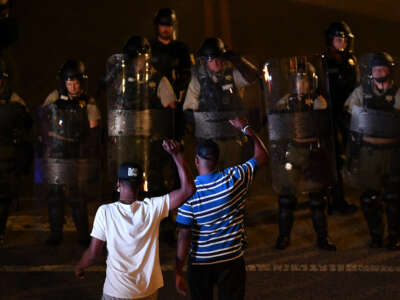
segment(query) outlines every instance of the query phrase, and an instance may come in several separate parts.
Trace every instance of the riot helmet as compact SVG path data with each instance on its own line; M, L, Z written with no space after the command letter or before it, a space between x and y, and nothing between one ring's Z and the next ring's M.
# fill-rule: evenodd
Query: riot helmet
M68 93L74 95L82 92L87 90L87 80L88 78L86 68L83 62L79 60L71 59L65 62L59 70L58 73L59 78L61 81L61 93ZM76 85L70 89L71 88L66 86L70 84L67 82L72 82L78 80L79 84L78 88Z
M141 36L131 36L123 47L123 53L125 56L123 63L123 68L128 68L128 72L129 76L133 76L137 81L149 80L150 75L151 71L151 66L150 62L151 58L151 47L149 41L145 38Z
M177 39L178 23L176 14L174 10L170 8L162 8L157 11L157 12L154 19L154 23L156 34L156 35L161 37L162 39L169 40L167 39L175 40ZM164 26L171 26L172 28L172 33L170 37L168 37L168 34L166 35L159 31L159 25Z
M391 55L385 52L381 52L379 53L375 53L371 55L368 65L368 69L369 77L370 79L382 84L390 79L393 71L393 67L395 66L395 63ZM376 69L374 70L375 67L386 67L389 69L387 70L382 70Z
M126 43L123 48L123 53L127 55L131 58L135 58L139 56L140 55L150 55L151 51L150 43L149 43L147 39L141 36L131 36Z
M318 87L318 78L315 67L309 62L308 62L306 57L295 57L292 59L290 59L289 64L290 89L293 94L300 95L306 95L314 93Z
M79 60L75 60L71 59L72 60L67 60L62 66L59 71L59 77L62 81L73 80L77 80L82 81L88 78L86 71L86 68L83 62Z
M226 51L225 45L224 44L222 40L218 38L207 38L203 43L200 48L198 52L198 56L207 60L211 60L215 58L221 57Z
M348 52L353 52L354 44L354 36L350 28L346 22L342 21L338 22L332 22L326 32L326 42L328 47L332 47L336 49L336 51L341 52L347 51ZM346 39L347 43L344 47L341 45L337 47L334 46L334 41L335 37L343 38Z

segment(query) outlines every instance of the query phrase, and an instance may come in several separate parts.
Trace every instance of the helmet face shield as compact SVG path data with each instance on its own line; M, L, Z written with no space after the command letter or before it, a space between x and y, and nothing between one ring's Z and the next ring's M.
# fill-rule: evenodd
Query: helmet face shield
M289 71L290 83L291 84L290 89L293 94L301 95L314 93L318 87L318 77L315 69L313 65L306 60L306 58L302 59L300 57L296 57L290 60L290 67Z
M382 84L383 83L390 80L392 77L393 68L395 67L394 61L391 55L385 52L380 53L375 53L371 55L370 60L368 65L369 79L374 80L378 83Z
M354 52L354 39L355 37L347 23L343 21L340 22L335 22L331 24L326 33L327 45L335 48L339 52Z
M75 81L79 82L80 91L87 91L88 85L88 77L87 73L86 68L83 62L79 60L67 60L63 65L58 72L58 75L61 82L62 89L66 89L67 92L71 94L75 94L76 90L76 86L78 85ZM71 89L67 86L67 82L69 82L69 86L75 86ZM75 82L75 84L71 83Z
M198 56L199 56L207 61L210 61L216 58L220 58L226 51L226 49L224 44L221 39L217 38L207 38L203 43L201 47L198 52Z
M151 65L150 63L151 57L149 53L141 53L137 55L137 57L133 59L132 64L132 69L127 73L132 73L132 78L138 83L143 83L149 81L151 74Z

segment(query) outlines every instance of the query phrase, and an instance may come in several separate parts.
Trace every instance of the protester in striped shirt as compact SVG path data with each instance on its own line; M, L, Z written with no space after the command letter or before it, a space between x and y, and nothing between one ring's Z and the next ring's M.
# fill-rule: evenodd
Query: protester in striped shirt
M267 154L265 146L253 128L249 126L246 119L239 117L229 122L236 128L240 130L253 141L254 149L254 156L244 164L228 168L222 171L216 169L219 157L218 145L210 140L199 141L196 149L197 153L195 163L199 174L195 181L197 192L178 209L177 223L179 230L178 236L176 270L176 289L181 294L186 295L187 284L182 274L185 259L189 251L188 272L188 282L192 300L203 299L212 300L214 284L218 286L219 299L244 299L245 289L245 265L243 257L245 245L244 214L248 189L254 178L256 169L267 161Z

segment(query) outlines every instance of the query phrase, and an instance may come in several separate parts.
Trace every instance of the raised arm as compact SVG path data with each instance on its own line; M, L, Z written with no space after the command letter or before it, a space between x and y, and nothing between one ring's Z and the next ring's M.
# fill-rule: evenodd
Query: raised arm
M230 122L233 126L239 130L240 130L246 135L253 141L254 149L254 153L253 157L257 162L260 166L266 163L268 156L268 151L266 147L261 139L254 129L249 125L247 119L242 117L236 117L235 119L231 120L230 121Z
M193 195L195 191L195 186L192 175L183 157L182 148L180 144L176 141L172 140L163 140L163 146L164 150L168 152L172 157L177 167L179 175L180 183L180 188L173 191L169 194L170 200L170 205L169 210L173 210L177 208L182 205L185 201Z

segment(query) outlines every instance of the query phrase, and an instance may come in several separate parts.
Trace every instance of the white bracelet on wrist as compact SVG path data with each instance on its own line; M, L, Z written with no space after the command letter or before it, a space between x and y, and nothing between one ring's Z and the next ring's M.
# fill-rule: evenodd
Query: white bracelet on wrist
M241 129L241 130L244 135L246 135L246 129L252 126L248 124Z

